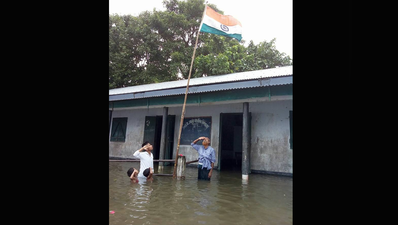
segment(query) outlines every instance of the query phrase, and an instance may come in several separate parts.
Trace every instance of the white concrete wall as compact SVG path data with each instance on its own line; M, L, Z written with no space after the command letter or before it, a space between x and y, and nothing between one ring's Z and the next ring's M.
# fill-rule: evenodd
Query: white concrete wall
M145 116L151 116L162 115L162 108L154 108L150 109L132 109L118 110L114 110L112 114L112 118L117 117L128 117L127 121L126 136L125 142L109 142L109 156L112 157L133 158L133 154L136 150L140 149L143 142L144 134ZM110 134L109 137L110 140Z
M293 173L293 150L289 148L291 147L289 142L290 136L289 111L292 110L292 100L286 100L288 101L265 102L261 104L249 104L249 110L252 114L251 133L251 159L250 166L252 170L256 170L287 173Z
M292 110L292 99L288 100L249 102L249 110L252 114L251 133L251 158L250 167L253 170L288 173L293 173L293 152L290 148L289 141L290 136L289 117L289 110ZM134 151L140 148L143 140L145 116L151 116L162 115L162 107L157 108L114 110L112 117L128 117L126 136L126 142L110 142L109 147L109 156L131 158ZM215 165L217 168L220 156L219 149L219 135L220 113L242 113L243 109L243 103L232 103L226 104L190 105L186 106L186 110L185 117L203 117L212 116L211 139L211 146L216 150L216 161ZM169 107L168 114L175 115L175 127L173 153L173 158L175 158L178 139L178 133L180 124L182 107ZM198 156L197 152L189 145L180 145L179 154L186 156L186 161L196 160Z

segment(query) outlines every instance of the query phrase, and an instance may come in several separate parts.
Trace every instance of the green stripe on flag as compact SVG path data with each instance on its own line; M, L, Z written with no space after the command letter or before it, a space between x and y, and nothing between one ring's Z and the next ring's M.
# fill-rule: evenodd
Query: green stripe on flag
M203 23L201 28L200 32L205 32L214 34L219 35L221 35L234 38L238 40L240 42L242 38L242 35L240 34L228 34L219 30L209 26Z

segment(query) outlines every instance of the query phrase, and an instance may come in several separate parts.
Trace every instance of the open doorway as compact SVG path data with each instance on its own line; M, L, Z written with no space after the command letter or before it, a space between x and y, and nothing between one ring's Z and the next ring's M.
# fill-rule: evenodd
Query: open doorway
M153 146L153 151L152 151L154 159L159 159L160 151L161 132L162 128L162 116L146 116L145 121L144 136L143 141L149 141ZM172 154L173 148L174 133L174 129L175 115L168 115L166 123L166 148L164 156L164 159L171 159L173 158ZM166 163L163 165L168 165L171 163Z
M173 151L174 133L175 115L168 115L167 119L166 136L166 147L164 157L166 159L173 159ZM173 163L169 162L164 162L164 166L173 165Z
M220 113L220 148L221 152L220 161L220 170L224 171L227 170L240 171L242 167L242 133L243 117L243 113Z
M153 154L153 158L158 160L159 156L160 144L161 133L162 123L162 116L146 116L145 118L145 122L144 137L143 142L148 141L152 144L153 148L152 152Z

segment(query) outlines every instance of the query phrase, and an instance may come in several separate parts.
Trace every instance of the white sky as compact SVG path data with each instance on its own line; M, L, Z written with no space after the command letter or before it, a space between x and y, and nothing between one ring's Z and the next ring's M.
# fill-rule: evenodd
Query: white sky
M208 3L215 4L220 10L224 11L224 15L231 15L241 22L243 30L242 37L246 42L246 47L252 39L255 45L262 41L266 41L269 42L272 38L276 38L276 47L280 52L284 52L292 58L292 31L293 27L292 8L292 0L208 0ZM109 0L109 13L112 14L116 13L120 15L123 14L129 14L134 16L138 16L142 12L147 10L152 11L155 7L157 11L165 11L161 0Z

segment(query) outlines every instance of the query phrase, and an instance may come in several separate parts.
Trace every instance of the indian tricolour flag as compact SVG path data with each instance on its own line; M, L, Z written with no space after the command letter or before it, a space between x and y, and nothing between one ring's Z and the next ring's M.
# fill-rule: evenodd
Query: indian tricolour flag
M229 15L223 15L218 13L214 10L208 6L206 4L205 12L203 16L203 19L199 29L200 32L204 32L231 37L236 39L240 42L242 38L242 26L240 22L236 19L233 17Z

